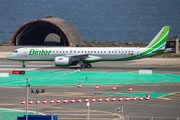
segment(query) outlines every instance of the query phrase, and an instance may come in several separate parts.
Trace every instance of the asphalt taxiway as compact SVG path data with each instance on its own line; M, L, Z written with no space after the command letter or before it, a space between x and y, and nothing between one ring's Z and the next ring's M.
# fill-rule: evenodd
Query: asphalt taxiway
M91 119L112 119L115 117L120 117L122 113L116 111L115 108L123 106L123 114L129 116L131 120L138 119L134 117L139 117L139 119L148 119L145 117L152 117L150 116L159 117L163 117L158 120L163 119L170 120L174 119L178 116L180 116L179 112L180 110L180 81L175 83L167 83L135 84L131 84L133 90L131 93L169 93L168 95L160 97L151 98L151 101L131 101L118 101L119 96L115 96L117 101L115 102L104 102L106 95L97 95L97 93L129 93L128 89L130 85L128 84L116 85L117 90L113 91L112 89L112 85L100 85L98 90L94 89L95 85L85 85L81 88L77 88L77 85L73 86L74 85L65 86L67 85L59 86L29 86L34 89L38 88L41 89L45 88L45 93L40 94L39 98L42 103L45 98L48 102L48 104L40 104L39 107L39 112L49 114L58 114L60 118L65 119L85 119L87 115L87 107L85 102L84 104L84 100L88 95L88 89L90 93L89 99L90 101L94 94L96 101L95 103L90 103L90 115ZM153 73L167 73L179 75L180 73L180 65L155 65L157 61L154 63L152 63L152 59L147 60L147 62L137 61L110 62L92 63L93 68L81 69L77 66L67 67L58 67L54 66L54 62L26 62L26 68L21 68L21 63L16 61L9 61L4 58L0 58L0 72L7 72L11 73L12 70L38 71L74 71L78 69L81 71L100 72L138 72L140 69L153 70ZM19 86L17 87L0 87L0 97L1 95L0 104L0 108L9 108L22 110L26 110L26 106L20 104L23 98L26 98L26 86ZM64 103L56 104L58 103L50 104L49 103L52 97L55 101L59 98L62 103L65 97L68 99L69 103ZM83 103L70 103L70 101L73 98L77 101L80 95ZM29 98L36 102L36 94L32 93L31 92ZM36 104L32 104L34 105L29 105L29 110L36 111ZM97 102L100 96L103 100L103 102ZM137 63L143 63L143 65L137 65ZM130 99L133 98L129 95ZM110 96L110 99L114 96ZM178 60L175 62L178 63ZM125 98L125 96L122 97Z

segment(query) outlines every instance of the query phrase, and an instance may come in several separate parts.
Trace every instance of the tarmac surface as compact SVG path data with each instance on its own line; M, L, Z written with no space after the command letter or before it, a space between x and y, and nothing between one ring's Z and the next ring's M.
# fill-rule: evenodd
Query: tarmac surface
M42 113L58 115L59 118L64 119L86 119L87 113L87 107L84 101L85 98L88 97L88 89L89 91L89 101L94 96L96 100L94 103L90 102L90 118L96 120L101 119L105 119L109 120L120 117L122 113L116 111L115 108L123 106L123 115L129 116L129 120L149 120L151 116L158 117L156 120L176 120L178 115L180 118L180 82L174 82L170 83L161 83L141 84L119 84L115 85L117 90L112 90L112 85L99 85L99 89L94 89L95 85L83 85L82 83L83 88L78 88L77 85L49 86L29 86L35 90L37 88L41 89L45 89L45 93L39 93L39 100L42 102L39 105L39 112ZM39 71L66 71L73 72L80 69L80 72L122 72L137 73L140 69L151 70L155 73L163 73L180 75L180 65L167 65L174 62L178 64L180 59L171 59L171 61L164 59L163 62L168 64L164 65L160 64L162 62L155 58L149 59L132 61L114 62L101 62L92 64L92 68L82 69L79 68L79 66L65 67L58 67L54 66L54 62L26 62L26 68L21 68L21 63L16 61L9 61L4 58L0 58L0 72L7 72L11 73L12 70ZM0 108L8 108L20 110L26 110L26 105L20 105L23 98L26 100L26 86L8 86L6 87L0 87L0 102ZM132 101L132 95L129 95L130 101L118 101L119 96L121 93L126 95L121 97L125 98L130 93L134 93L135 96L138 93L168 93L167 95L158 97L153 97L149 100L138 101ZM36 93L29 93L29 98L35 103L36 99ZM36 111L36 104L29 105L29 111ZM57 98L61 100L61 103L49 104L52 97L56 103ZM105 102L104 100L106 96L110 97L110 102ZM48 104L41 104L45 98L48 102ZM64 98L67 98L69 103L63 103ZM72 98L75 98L76 103L70 103ZM130 85L133 89L133 91L127 91ZM77 103L79 97L82 99L82 103ZM103 102L98 102L99 97L103 98ZM111 101L112 96L116 98L115 102ZM136 63L144 63L140 65Z

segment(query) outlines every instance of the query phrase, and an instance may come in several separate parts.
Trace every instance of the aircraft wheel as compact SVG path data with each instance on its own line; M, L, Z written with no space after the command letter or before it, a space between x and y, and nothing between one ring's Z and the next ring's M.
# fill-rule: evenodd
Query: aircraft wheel
M82 64L84 65L81 65L81 68L86 68L86 65Z
M22 64L22 68L25 68L27 66L23 65Z
M86 68L91 68L93 66L90 64L85 65L88 67Z

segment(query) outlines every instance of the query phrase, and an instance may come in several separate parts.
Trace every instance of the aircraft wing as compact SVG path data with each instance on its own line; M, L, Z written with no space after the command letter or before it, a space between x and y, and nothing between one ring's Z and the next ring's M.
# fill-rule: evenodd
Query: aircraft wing
M73 55L67 55L64 57L84 57L82 58L87 57L91 54L77 54Z

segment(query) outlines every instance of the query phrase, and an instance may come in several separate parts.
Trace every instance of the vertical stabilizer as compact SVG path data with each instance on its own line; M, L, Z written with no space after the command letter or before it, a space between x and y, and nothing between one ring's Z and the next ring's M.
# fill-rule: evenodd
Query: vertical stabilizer
M156 50L160 50L165 49L166 44L169 31L170 27L171 26L164 26L160 31L153 39L148 45L146 48L146 50L151 48L152 49L153 48L156 52Z

